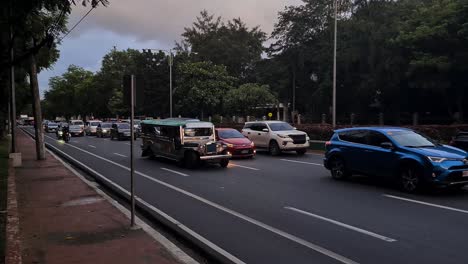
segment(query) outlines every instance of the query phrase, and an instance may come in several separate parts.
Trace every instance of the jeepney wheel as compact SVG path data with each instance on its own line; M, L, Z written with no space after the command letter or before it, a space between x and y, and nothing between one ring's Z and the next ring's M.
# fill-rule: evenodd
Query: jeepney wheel
M220 165L222 168L226 168L227 167L229 163L229 159L223 159L220 161Z
M185 151L184 161L185 167L189 168L190 169L196 168L199 164L199 158L197 154L195 152L191 151L187 151L186 153Z

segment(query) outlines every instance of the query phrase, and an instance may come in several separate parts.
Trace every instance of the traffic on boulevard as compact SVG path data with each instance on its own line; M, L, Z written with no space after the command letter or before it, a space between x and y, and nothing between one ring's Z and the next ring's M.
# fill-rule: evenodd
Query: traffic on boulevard
M185 234L199 243L201 248L218 256L218 261L239 263L458 263L465 258L463 251L466 234L462 232L468 210L468 191L462 187L468 182L468 154L461 149L441 144L411 130L399 128L366 128L338 130L326 144L326 154L308 150L309 136L286 123L278 121L259 121L247 122L241 132L234 129L215 128L212 123L186 118L172 118L165 120L149 120L140 122L134 129L140 131L134 147L140 157L135 159L137 203L140 209L146 211L161 221L161 215L167 215L182 226ZM73 136L68 143L58 139L54 133L47 133L44 138L50 150L86 171L92 171L98 181L123 194L129 190L129 162L130 142L114 130L107 138L90 132L88 136ZM111 130L126 123L115 122L110 125ZM97 123L96 133L106 122ZM243 145L248 153L237 150ZM33 134L32 128L25 128L26 132Z

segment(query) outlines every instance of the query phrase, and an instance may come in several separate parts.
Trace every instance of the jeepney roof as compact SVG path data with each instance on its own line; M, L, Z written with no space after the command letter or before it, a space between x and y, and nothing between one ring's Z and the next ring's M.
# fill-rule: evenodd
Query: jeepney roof
M188 124L189 123L194 125L190 127L200 127L213 126L213 124L209 122L202 122L198 120L192 119L163 119L157 120L159 119L154 119L152 120L145 120L140 123L143 124L155 125L172 126L184 126Z

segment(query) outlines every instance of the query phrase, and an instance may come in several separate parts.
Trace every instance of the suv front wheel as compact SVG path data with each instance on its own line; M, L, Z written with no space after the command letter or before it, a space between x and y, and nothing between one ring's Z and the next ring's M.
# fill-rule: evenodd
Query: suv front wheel
M399 177L400 182L400 186L402 190L409 193L413 193L419 190L420 189L422 184L420 174L420 170L415 166L405 165L407 166L403 166L400 170L400 179Z
M273 140L272 140L269 145L269 152L272 156L276 156L280 154L281 152L281 151L277 142Z

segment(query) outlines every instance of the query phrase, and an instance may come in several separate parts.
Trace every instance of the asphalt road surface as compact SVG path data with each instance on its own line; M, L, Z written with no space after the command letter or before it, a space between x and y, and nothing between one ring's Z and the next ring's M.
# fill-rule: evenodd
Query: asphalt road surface
M136 195L154 208L163 212L182 224L212 248L235 263L386 263L445 263L468 264L468 189L457 192L432 192L427 194L411 195L400 192L389 185L364 177L356 177L347 181L334 181L323 167L321 155L309 153L300 157L292 153L274 157L261 152L252 160L232 160L227 169L216 166L208 166L193 170L182 168L169 161L140 158L139 139L135 145ZM46 134L46 142L128 190L129 186L129 141L115 141L93 137L73 137L70 143L57 142L54 134Z

